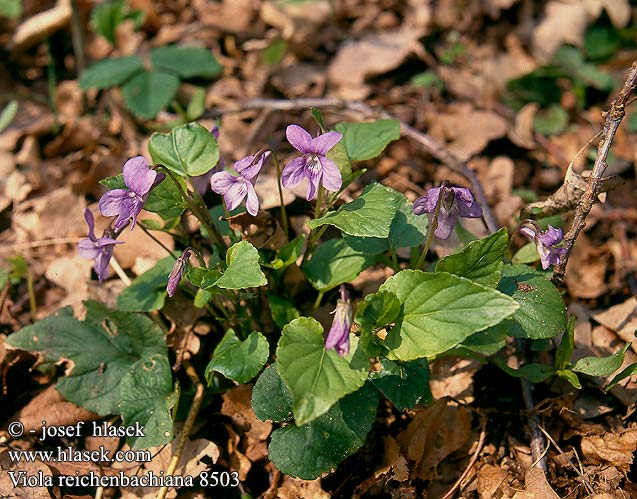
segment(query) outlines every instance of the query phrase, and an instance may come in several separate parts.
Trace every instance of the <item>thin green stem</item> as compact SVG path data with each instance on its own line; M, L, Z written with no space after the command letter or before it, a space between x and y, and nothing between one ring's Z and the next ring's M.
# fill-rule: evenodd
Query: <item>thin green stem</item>
M314 303L313 308L315 310L318 308L321 302L324 295L324 293L323 291L319 291L318 295Z
M441 209L443 199L444 195L441 188L439 197L435 207L433 218L427 234L427 238L423 250L417 263L414 269L420 269L423 267L427 253L433 240L434 234L438 226L438 220Z
M322 184L319 184L318 193L315 206L314 215L314 219L316 219L320 218L321 214L321 207L323 199L324 188L323 188Z
M71 0L72 17L71 18L71 33L73 49L75 54L76 72L79 78L85 67L85 54L84 49L85 45L84 34L81 19L81 14L77 0Z
M194 247L190 246L186 249L190 249L196 256L203 268L207 268L207 265L203 256L199 250Z
M400 270L398 262L398 258L396 250L394 247L391 247L390 251L392 267L395 272L397 272Z
M177 259L178 258L176 254L166 246L158 239L147 229L140 223L139 225L144 232L156 243L160 246L175 259Z
M209 237L213 238L215 243L219 245L224 252L227 247L221 235L210 219L207 210L203 209L194 202L190 195L185 192L179 181L171 171L167 168L162 166L162 168L174 183L193 214L200 222L204 227L208 233Z
M36 299L32 273L30 269L27 269L27 287L29 299L29 304L31 320L35 321L37 309Z
M275 153L271 149L271 154L275 163L277 174L277 183L280 200L282 227L285 234L286 238L289 238L288 231L288 222L284 200L283 196L282 185L282 180L280 164L278 158Z

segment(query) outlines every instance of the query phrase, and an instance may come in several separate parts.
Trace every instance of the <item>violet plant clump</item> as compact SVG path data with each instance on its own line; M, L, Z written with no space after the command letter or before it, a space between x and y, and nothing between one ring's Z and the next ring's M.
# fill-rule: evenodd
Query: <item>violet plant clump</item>
M443 355L465 355L491 362L514 376L530 376L536 381L559 375L574 384L578 374L592 373L569 363L563 350L559 362L538 371L533 363L518 371L506 365L507 335L531 342L557 336L567 331L566 308L562 297L545 273L525 264L513 264L507 229L479 236L440 260L429 253L436 239L448 239L464 218L480 218L483 210L468 188L442 184L411 203L404 194L375 181L365 186L357 178L355 159L374 160L390 142L400 139L400 124L393 119L366 123L342 123L315 137L299 125L289 125L284 134L301 157L290 156L281 172L278 151L268 149L238 160L229 171L218 171L218 142L209 130L195 122L153 135L148 143L154 169L140 155L125 162L122 175L104 180L108 190L98 202L102 215L115 217L114 231L95 238L92 214L85 212L90 234L77 245L81 256L92 259L99 281L105 280L117 233L129 224L147 231L149 244L161 243L168 255L118 294L116 312L89 305L90 332L105 322L105 315L135 330L137 352L126 373L96 364L94 372L106 373L112 386L121 386L121 400L111 393L109 403L96 407L73 392L74 401L104 415L120 413L128 425L142 414L148 414L147 428L156 428L147 445L160 445L171 441L173 382L163 329L174 321L165 300L190 300L213 333L199 339L212 354L211 360L193 353L191 368L202 371L215 393L256 379L251 400L258 418L281 423L272 433L268 457L285 474L312 480L333 468L361 446L374 421L380 396L404 411L431 399L427 384L430 362ZM536 243L543 269L562 260L561 230L551 227L543 233L534 223L526 223L521 232ZM254 188L267 161L275 163L280 206L262 211ZM283 189L291 189L307 179L306 199L296 199L288 227ZM144 397L126 392L129 380L152 375L153 392ZM375 290L364 291L362 274L372 268L388 276ZM319 323L321 301L337 303L332 320ZM212 191L203 201L197 179L208 174ZM7 341L26 346L34 331L25 330L23 343L19 332ZM64 314L47 319L46 328L59 321L62 332L70 318ZM172 238L180 256L153 234L157 231ZM154 212L161 221L138 219L143 210ZM245 203L245 211L231 217L229 213ZM338 439L324 438L326 432L343 436ZM324 131L322 116L317 122Z

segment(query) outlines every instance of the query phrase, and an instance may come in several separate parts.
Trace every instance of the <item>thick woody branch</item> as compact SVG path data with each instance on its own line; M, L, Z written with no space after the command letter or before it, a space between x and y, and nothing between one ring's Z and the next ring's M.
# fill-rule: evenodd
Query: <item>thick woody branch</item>
M560 264L555 267L553 281L558 284L563 280L569 257L576 239L585 226L586 218L592 209L596 196L600 189L600 184L607 167L607 157L617 130L625 114L625 107L627 102L637 85L637 61L634 61L630 69L626 81L618 96L611 102L609 110L605 114L605 120L602 132L602 137L598 146L597 157L586 188L575 211L574 220L564 239L565 256Z

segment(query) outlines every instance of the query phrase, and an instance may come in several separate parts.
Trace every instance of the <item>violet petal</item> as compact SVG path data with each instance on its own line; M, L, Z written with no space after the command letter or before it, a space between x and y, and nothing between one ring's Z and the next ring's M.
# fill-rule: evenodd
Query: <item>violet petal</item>
M312 139L311 152L318 154L324 157L330 149L331 149L342 139L343 135L339 132L331 131L318 136Z
M286 129L286 136L289 143L296 149L303 154L312 152L312 138L310 134L303 128L297 125L289 125Z

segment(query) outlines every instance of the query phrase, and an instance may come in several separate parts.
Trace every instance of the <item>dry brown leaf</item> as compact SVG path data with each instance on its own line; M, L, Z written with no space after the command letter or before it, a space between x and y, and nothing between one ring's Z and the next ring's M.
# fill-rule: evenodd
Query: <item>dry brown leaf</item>
M508 134L509 139L516 145L527 149L534 150L537 146L534 136L534 119L540 105L536 103L529 103L520 109L516 115L514 125Z
M320 27L329 19L332 12L332 8L328 0L317 0L310 2L303 2L299 3L270 1L261 1L259 15L263 22L279 29L283 38L298 44L304 44L306 48L315 44L318 38L316 34Z
M165 250L151 239L148 235L138 228L131 231L126 227L117 239L126 243L115 245L114 256L123 268L134 268L139 261L138 272L147 269L159 260L168 256ZM174 249L174 238L170 235L166 233L154 230L153 235L169 249ZM145 212L140 216L140 220L154 220L162 222L161 219L156 213ZM104 220L104 217L96 217L96 234L100 233L97 228L98 223L97 218Z
M67 305L77 305L87 298L88 292L88 282L91 275L92 261L83 258L76 254L72 256L58 258L50 263L46 268L45 276L49 281L62 288L67 292L66 296L57 306L61 308Z
M30 400L28 404L12 416L13 420L18 420L24 425L26 433L32 429L37 430L41 428L43 418L47 421L47 426L57 426L72 425L80 421L92 421L100 418L99 416L70 402L66 401L54 386L49 386Z
M637 345L635 345L635 332L637 329L637 298L631 297L623 303L614 306L605 311L592 315L595 321L613 331L624 341L633 343L632 348L637 353Z
M423 29L405 28L367 36L359 40L348 42L340 48L328 69L328 78L334 85L342 87L359 88L363 87L365 79L369 76L382 74L398 67L413 50L423 33Z
M304 480L287 476L283 476L282 484L277 488L277 499L305 499L309 498L316 499L330 499L331 496L321 488L321 479L311 480L313 481Z
M258 249L264 248L277 251L287 243L287 239L277 220L267 211L260 210L255 217L248 213L232 216L226 219L232 229L241 232L244 240L248 240L252 244Z
M77 80L67 80L60 83L57 87L55 95L55 108L63 120L73 119L81 116L84 112L83 95Z
M543 471L538 468L531 468L526 472L525 479L525 491L518 491L513 497L513 499L560 499L559 497L549 484Z
M252 385L247 384L238 386L222 394L223 402L221 413L231 418L237 429L241 430L247 437L262 440L266 440L272 429L272 424L258 419L255 414L251 404L252 390Z
M6 177L0 178L0 211L8 207L11 203L15 202L19 203L27 198L28 194L32 191L32 187L23 173L17 170L15 170Z
M471 436L471 418L468 409L464 407L452 405L445 400L438 400L426 408L418 408L413 411L414 415L406 430L402 431L396 438L408 460L413 463L413 476L426 480L434 478L436 474L436 468L441 461L467 443Z
M595 20L601 15L602 9L606 10L615 27L622 28L630 21L630 6L628 0L552 0L546 4L544 19L535 29L532 35L533 54L540 63L548 63L561 44L569 44L580 46L584 38L585 31L589 23Z
M449 105L446 112L431 114L428 118L430 125L430 133L433 138L443 143L447 142L445 147L462 161L466 161L474 155L482 151L491 140L503 137L509 128L506 120L493 112L477 110L470 104L466 103Z
M497 466L486 464L480 468L477 474L477 490L480 496L480 499L489 499L496 497L496 493L503 483L507 480L509 473L505 470Z
M510 197L513 185L514 165L513 161L509 158L504 156L498 156L491 161L488 168L488 176L487 181L484 185L486 194L490 200L495 202L505 200Z
M43 11L26 19L14 32L10 44L11 50L15 52L20 52L40 42L68 24L71 17L72 10L69 0L59 0L53 8Z
M239 33L249 31L254 29L251 23L257 11L258 3L253 0L223 0L220 2L211 2L204 0L195 0L192 7L196 10L198 19L204 24L222 29L224 32Z
M28 135L39 136L51 132L56 123L56 119L46 105L27 101L20 101L18 113L9 126L0 135L0 150L7 151L15 151L19 140L23 137Z
M569 292L572 296L582 298L595 298L603 295L607 292L608 286L606 283L606 274L609 264L608 253L605 248L593 245L585 234L580 234L577 245L573 248L570 259L571 264L568 269L565 279Z
M388 480L395 480L399 482L406 482L409 478L409 467L406 459L400 452L400 447L393 437L386 437L383 441L384 445L383 462L383 466L377 469L374 473L374 477L377 481L382 475Z
M278 179L275 175L267 174L260 174L259 180L255 186L255 190L260 200L260 209L265 210L276 207L279 207L281 203L279 193ZM293 202L297 197L287 189L282 189L283 199L284 204L287 205Z
M0 453L0 489L0 496L4 499L50 499L51 497L46 486L26 487L14 487L11 478L7 472L11 470L15 472L24 471L29 476L37 476L40 472L43 477L51 477L52 473L48 466L40 462L25 462L16 463L9 460L8 453Z
M187 439L186 443L178 465L175 474L182 476L187 475L195 477L207 469L207 465L201 461L205 458L210 459L216 464L220 454L218 446L213 442L203 439ZM152 447L148 449L154 457L151 462L143 464L138 474L144 474L151 471L156 475L166 471L177 445L178 436L171 444L161 447ZM122 499L153 499L157 494L158 488L135 488L122 488ZM130 469L132 463L113 463L113 469ZM166 497L170 499L177 497L177 491L173 488L169 488ZM175 435L180 435L182 425L175 425ZM129 446L125 445L122 450L128 450Z
M13 213L12 225L16 238L16 242L20 242L86 235L86 223L83 215L86 202L84 198L76 195L67 187L62 187L37 198L23 202L17 211Z
M299 63L286 66L276 73L272 78L272 84L289 98L302 97L310 97L314 96L318 97L323 94L326 81L325 70L318 66L306 63Z
M512 33L505 38L505 51L495 50L493 46L467 43L466 63L459 65L440 65L437 69L439 76L443 79L445 86L452 94L469 99L476 105L480 107L490 108L506 88L506 84L512 79L519 77L536 69L537 63L524 49L522 43L516 35Z
M442 357L431 364L431 376L430 387L432 394L435 399L441 399L445 397L452 397L470 404L473 400L473 389L474 385L473 380L475 374L480 368L482 364L476 360L467 358L449 357Z
M610 464L627 472L633 462L633 455L637 448L637 425L633 424L626 430L611 431L607 432L602 435L586 436L582 437L581 446L583 455L593 464Z

